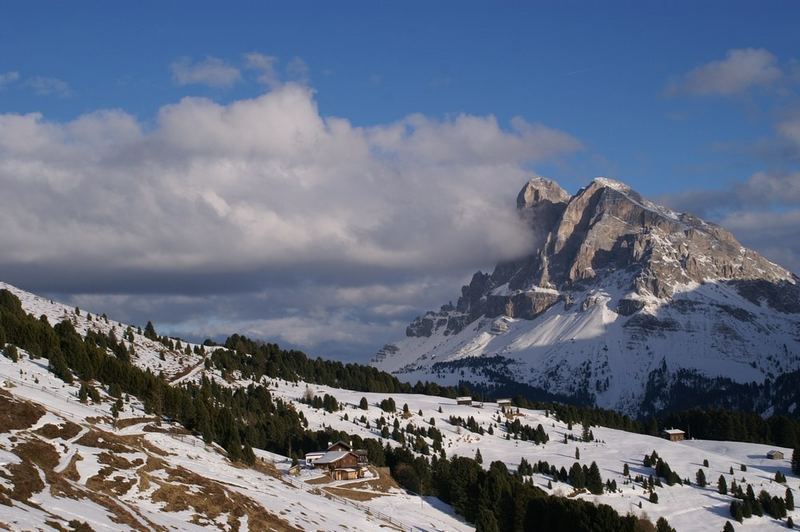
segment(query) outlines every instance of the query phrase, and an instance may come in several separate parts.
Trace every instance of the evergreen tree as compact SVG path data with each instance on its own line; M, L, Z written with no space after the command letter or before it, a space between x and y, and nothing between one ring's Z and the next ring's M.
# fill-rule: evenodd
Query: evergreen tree
M629 465L626 462L623 467L623 476L628 477L630 477Z
M570 469L569 474L569 481L572 486L577 490L583 489L586 485L586 480L585 475L583 469L579 463L575 462Z
M491 509L485 507L481 507L475 529L476 532L501 532L495 516Z
M588 472L586 476L586 486L589 491L594 494L603 494L603 483L599 469L595 461L593 461L590 466Z
M791 516L787 518L787 528L792 529L794 528L794 523L792 518Z
M4 350L4 355L8 358L13 362L17 362L19 357L18 356L18 351L16 345L7 345ZM1 346L3 342L0 342Z
M730 513L732 518L739 522L743 522L743 512L742 503L738 500L734 499L731 503L730 508Z
M696 481L697 485L701 487L706 487L707 483L704 471L702 469L698 469L697 473L696 474Z
M733 525L728 521L727 520L723 528L723 532L735 532L735 529Z
M88 399L88 391L85 383L82 383L79 390L79 401L82 403L87 403Z
M719 479L718 480L718 492L723 495L726 495L728 490L727 489L727 483L723 475L720 475Z
M482 464L483 463L482 456L480 452L480 449L477 449L476 452L475 456L475 460L478 464Z
M148 321L145 327L144 332L144 336L149 339L155 341L158 337L154 327L151 321Z
M580 460L580 452L578 447L576 447L575 452L575 458L576 460Z
M363 410L368 410L368 402L366 398L367 397L362 397L359 403L359 408Z
M49 370L54 374L65 382L69 384L73 383L73 377L71 372L63 355L59 349L49 355Z
M649 496L649 502L654 504L658 504L658 496L656 492L654 491L652 491Z
M796 475L800 475L800 447L796 447L793 451L791 461L792 472Z
M794 503L793 494L792 490L788 487L786 489L785 497L784 497L786 508L789 512L794 510Z
M656 523L656 532L677 532L674 528L670 526L668 522L664 517L660 517Z

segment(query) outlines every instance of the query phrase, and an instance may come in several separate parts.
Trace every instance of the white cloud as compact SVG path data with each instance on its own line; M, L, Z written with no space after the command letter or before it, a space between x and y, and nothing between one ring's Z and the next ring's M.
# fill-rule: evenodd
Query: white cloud
M257 52L251 52L244 55L247 68L258 72L258 82L270 88L276 88L280 83L280 78L277 72L276 66L278 61L276 57L267 55Z
M444 122L416 115L397 122L368 128L355 127L345 119L320 116L310 88L289 84L256 98L221 105L207 99L187 98L161 109L154 127L148 130L123 111L100 111L67 123L48 122L40 115L0 114L0 223L4 229L0 234L1 266L46 265L52 271L84 269L75 276L93 280L93 272L124 271L135 277L168 273L176 275L307 271L309 276L349 276L379 272L439 272L492 262L525 252L530 242L513 209L515 193L528 177L527 164L576 151L580 144L567 134L516 118L510 130L501 128L495 118L463 115Z
M419 115L371 127L356 127L345 119L321 115L309 87L288 83L258 97L222 105L205 98L186 98L162 108L148 127L121 110L97 111L65 123L48 121L40 114L0 114L0 268L6 280L36 290L77 294L78 304L140 323L152 318L172 332L200 336L240 331L282 339L308 348L325 344L326 352L371 355L370 347L402 332L414 309L438 304L457 295L458 286L475 269L528 252L530 234L515 214L515 194L529 177L529 165L579 150L579 142L562 132L516 118L506 129L492 116L461 115L445 121ZM143 306L143 293L166 295L157 304Z
M679 82L671 84L667 89L668 94L684 93L702 95L732 95L740 93L757 86L768 86L782 77L782 70L778 67L776 57L765 49L748 49L732 49L727 52L725 59L713 61L692 70L685 75Z
M185 57L173 62L170 66L174 81L179 85L202 84L217 88L229 88L241 80L240 70L218 58L209 56L203 60L194 62L189 58Z
M20 77L18 72L14 71L8 71L10 72L0 73L0 90L7 86L12 84L19 80Z
M32 89L36 94L46 96L52 95L64 98L72 95L72 91L68 83L63 80L57 78L37 76L25 80L24 84Z

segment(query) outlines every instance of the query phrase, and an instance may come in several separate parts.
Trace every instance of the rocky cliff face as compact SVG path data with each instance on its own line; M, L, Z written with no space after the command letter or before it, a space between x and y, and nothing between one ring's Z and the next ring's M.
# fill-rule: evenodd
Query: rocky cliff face
M610 346L595 347L605 334L620 334L622 350L611 355L634 364L641 363L631 351L651 352L657 343L652 336L687 338L693 334L705 336L689 350L709 361L722 361L731 356L750 365L764 356L765 343L758 340L772 328L782 339L771 356L783 367L794 367L800 348L800 284L792 273L740 245L729 231L688 214L677 213L652 203L622 183L600 177L572 196L552 181L536 178L527 183L517 196L517 209L530 226L533 252L522 259L498 265L491 274L476 272L454 307L447 305L416 319L406 330L407 340L380 351L374 362L380 367L398 373L421 373L444 378L443 365L465 357L505 356L509 361L506 376L560 393L584 393L576 379L562 385L552 372L547 380L531 362L545 351L557 374L560 362L586 360L610 356ZM596 308L593 325L571 325L578 336L593 330L593 340L582 347L583 356L572 352L576 337L562 330L564 324ZM518 338L510 344L497 338L518 331L523 337L546 324L554 329L549 340L541 338L532 344ZM693 364L708 375L747 374L747 378L765 379L768 374L749 371L726 371L717 364ZM597 399L612 388L613 374L588 391ZM636 403L630 394L614 399ZM668 349L659 353L665 361L671 357ZM482 339L485 331L491 340Z

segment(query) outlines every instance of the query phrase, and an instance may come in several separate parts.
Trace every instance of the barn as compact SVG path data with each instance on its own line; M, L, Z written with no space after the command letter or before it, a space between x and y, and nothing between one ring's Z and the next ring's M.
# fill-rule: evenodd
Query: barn
M766 455L768 459L776 460L780 460L784 459L784 454L782 451L776 450L770 450Z
M464 405L471 406L472 404L472 398L469 396L464 396L460 397L457 397L455 402L459 405Z
M683 441L685 438L685 431L678 429L672 428L670 429L666 429L661 432L662 437L673 442Z

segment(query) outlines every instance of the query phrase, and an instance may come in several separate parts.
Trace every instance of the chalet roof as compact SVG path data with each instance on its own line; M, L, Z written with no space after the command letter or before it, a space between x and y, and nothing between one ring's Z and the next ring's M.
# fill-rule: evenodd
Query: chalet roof
M672 435L685 434L683 430L671 428L672 429L666 429L662 430L663 433Z
M340 460L349 454L351 454L350 451L328 451L319 459L315 461L315 464L331 464L336 462Z
M507 404L512 402L512 400L510 399L505 398L501 399L498 399L496 400L497 404Z
M352 446L348 443L341 440L338 441L328 446L328 450L337 445L341 445L345 447L349 450L351 450Z
M458 397L457 396L456 401L465 401L469 400L470 401L472 400L471 396L461 396L463 397Z
M783 452L778 450L771 450L767 452L767 454L768 456L780 454L781 455L783 455Z
M324 456L326 453L326 451L315 451L313 452L309 452L305 454L305 457Z

